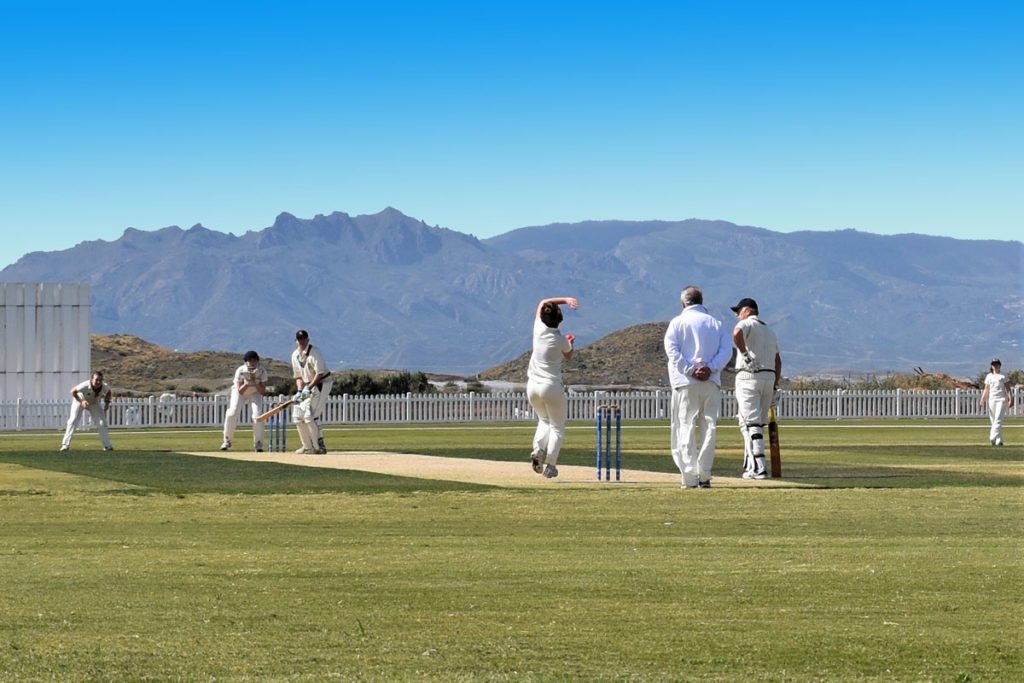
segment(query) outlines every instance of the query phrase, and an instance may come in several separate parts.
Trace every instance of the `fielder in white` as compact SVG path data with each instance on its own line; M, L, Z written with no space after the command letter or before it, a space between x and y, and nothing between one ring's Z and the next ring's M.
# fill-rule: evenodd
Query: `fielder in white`
M226 451L231 447L238 420L238 413L243 400L249 403L251 416L254 418L262 413L262 398L265 393L268 376L266 369L260 364L260 358L257 352L250 350L243 357L243 364L237 368L234 374L232 388L224 424L223 434L224 440L220 448L221 451ZM264 423L253 420L254 451L262 453L265 427Z
M1002 429L1007 411L1013 407L1013 394L1009 387L1008 378L1001 374L1001 362L998 358L990 362L990 371L984 379L984 389L979 404L985 406L987 403L987 411L990 422L990 444L997 446L1003 446Z
M104 383L103 373L98 371L92 374L91 378L73 387L70 391L73 400L70 413L60 451L68 451L83 410L88 410L93 423L97 426L99 435L104 451L112 451L113 447L110 440L106 412L109 408L112 400L112 391L108 384Z
M295 335L296 348L291 357L293 374L298 392L295 397L295 402L292 412L302 445L295 453L314 453L325 454L327 450L323 438L319 419L330 392L333 380L322 351L310 343L308 331L299 329Z
M567 401L562 380L562 362L572 357L574 346L573 335L565 336L557 329L564 317L558 304L567 305L574 310L578 308L578 300L570 297L559 297L540 300L533 325L532 350L528 368L527 396L538 418L538 424L534 435L531 461L534 471L548 478L558 477L557 462L564 437L567 414Z
M770 418L770 409L776 405L778 396L778 384L781 377L782 365L776 335L759 317L758 303L753 298L744 298L731 308L739 320L732 332L733 343L737 349L735 391L738 407L738 418L744 441L744 470L741 477L748 479L766 479L768 475L766 467L764 429Z
M712 470L715 454L717 420L721 406L721 371L731 358L732 352L728 331L721 322L709 314L703 303L703 295L699 288L689 285L681 294L682 312L670 322L664 338L664 346L668 360L669 379L673 388L671 414L671 450L673 458L681 473L683 488L710 488ZM698 429L702 433L699 447L697 441Z

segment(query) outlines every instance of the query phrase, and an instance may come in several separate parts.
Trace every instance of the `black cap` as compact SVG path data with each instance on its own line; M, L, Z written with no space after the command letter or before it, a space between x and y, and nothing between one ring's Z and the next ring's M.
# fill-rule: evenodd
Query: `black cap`
M257 361L261 360L257 352L253 350L245 352L243 360L247 362L252 360Z
M1001 367L1001 361L998 359L993 359L990 363L990 365L1000 365Z
M304 339L308 339L309 335L307 331L303 329L301 329L296 332L295 337L296 340Z
M735 313L737 313L744 308L750 307L755 313L758 312L758 307L757 303L754 299L750 298L743 298L734 306L730 309Z

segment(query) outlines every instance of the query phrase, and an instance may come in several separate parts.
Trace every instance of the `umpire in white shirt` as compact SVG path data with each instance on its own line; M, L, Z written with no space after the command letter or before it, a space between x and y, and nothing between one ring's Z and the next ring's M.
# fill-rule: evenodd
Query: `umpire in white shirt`
M710 488L712 467L715 455L716 431L721 404L721 371L731 359L732 351L727 328L709 313L703 304L703 296L699 287L687 286L681 294L682 312L670 322L664 338L670 381L673 388L671 418L671 449L673 458L682 475L682 486L686 488ZM701 431L701 441L697 443L697 431Z
M738 407L738 418L744 441L744 470L742 477L748 479L767 479L765 459L764 430L770 419L769 410L775 405L782 366L776 335L759 317L758 303L753 298L742 298L731 310L736 314L738 321L732 332L733 343L737 349L735 391Z

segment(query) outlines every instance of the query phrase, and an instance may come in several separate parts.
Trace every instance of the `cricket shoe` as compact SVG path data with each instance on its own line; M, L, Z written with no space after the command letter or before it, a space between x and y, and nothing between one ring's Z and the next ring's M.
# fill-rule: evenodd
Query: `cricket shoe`
M231 443L229 440L225 440L220 447L221 452L222 451L226 451L231 447Z
M539 474L543 473L544 469L541 460L541 456L536 454L531 456L531 462L532 468L534 472Z
M742 473L741 478L746 479L751 479L755 478L755 473L752 471L746 470Z
M543 476L550 479L558 477L558 471L556 466L549 464L544 466L543 472Z
M257 442L254 446L254 448L255 452L259 453L263 452L263 447L262 442Z
M768 475L766 471L761 471L753 473L753 479L758 480L763 480L768 478Z
M711 481L709 480L699 480L698 483L698 488L706 489L710 489L711 487Z
M69 446L65 445L62 445L59 450L61 452L65 452L69 451Z
M316 452L320 454L326 454L327 450L323 437L319 437L318 440Z
M113 451L114 449L112 445L110 446L106 446L102 449L105 451Z
M313 454L316 452L315 451L311 449L307 449L303 447L300 447L294 451L296 455L297 454Z

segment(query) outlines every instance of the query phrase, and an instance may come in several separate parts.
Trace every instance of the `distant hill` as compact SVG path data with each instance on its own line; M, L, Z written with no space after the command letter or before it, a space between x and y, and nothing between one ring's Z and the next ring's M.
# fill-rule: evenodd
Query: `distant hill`
M234 370L241 364L243 352L206 351L196 352L177 352L149 342L133 335L92 335L92 363L94 368L103 370L114 387L122 393L157 394L165 392L187 394L192 392L215 393L228 391ZM566 362L563 376L567 385L655 387L667 378L666 363L662 342L667 323L647 323L617 331L588 346L577 348L571 361ZM474 379L502 381L525 385L529 350L513 360L478 374ZM291 376L290 363L273 359L261 358L274 384ZM727 386L731 386L731 373L726 373ZM442 380L457 378L446 376L436 378Z
M117 392L151 395L167 392L185 394L195 391L203 394L229 391L234 372L243 361L244 352L207 351L180 353L149 342L133 335L95 335L91 336L91 357L93 369L103 371L106 379ZM261 357L262 364L267 368L271 385L291 377L290 363Z
M667 323L648 323L629 327L612 333L589 345L576 347L572 359L564 363L563 380L568 385L626 385L655 386L667 380L666 363L662 340L667 327ZM527 348L523 353L512 360L479 373L480 380L499 380L525 384L530 353ZM563 325L563 332L572 331Z
M268 227L236 236L197 226L145 232L129 228L117 241L87 241L65 251L29 254L0 272L0 282L86 282L92 286L92 330L99 334L134 334L169 348L185 351L255 348L261 355L288 358L296 329L307 328L333 368L393 368L469 376L514 358L528 348L536 301L549 296L576 296L582 304L564 323L585 347L620 329L670 318L679 311L679 291L688 283L702 286L709 310L725 321L733 317L728 307L745 295L757 298L764 318L776 329L789 371L903 371L918 366L956 375L972 375L997 355L1008 369L1024 365L1024 246L1018 241L957 240L914 234L883 236L854 231L782 233L719 221L593 221L522 228L487 240L433 226L389 208L375 215L353 216L338 212L303 220L284 212Z

